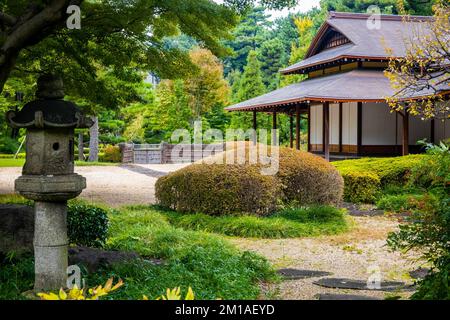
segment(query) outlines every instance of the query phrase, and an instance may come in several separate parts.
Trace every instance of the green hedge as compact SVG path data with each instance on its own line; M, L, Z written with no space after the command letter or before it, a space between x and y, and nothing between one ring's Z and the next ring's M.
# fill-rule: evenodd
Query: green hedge
M270 151L279 151L278 161L274 161L273 170L278 164L278 171L271 176L264 175L260 172L264 164L250 165L248 154L244 160L248 164L195 164L177 171L159 179L156 184L156 199L161 206L183 213L200 213L214 215L250 213L260 215L265 215L275 212L279 204L300 205L338 205L342 201L344 182L337 169L322 158L309 153L281 147ZM232 156L227 152L227 161Z
M79 245L91 247L103 247L105 244L107 236L109 223L108 214L107 210L106 210L101 207L93 205L77 200L73 200L68 203L67 221L68 227L68 235L70 242Z
M81 200L76 199L68 201L67 221L68 237L71 244L94 247L103 247L106 241L109 227L108 210L100 206L87 203ZM0 195L0 204L21 204L30 206L34 205L34 201L26 199L19 195Z
M344 197L345 201L360 203L360 202L371 203L377 200L377 195L386 187L390 185L404 185L408 182L412 171L419 165L426 155L409 155L409 156L389 158L366 158L354 160L349 160L334 162L332 163L340 172L344 179L345 184L344 189Z
M190 213L203 213L213 215L244 213L254 213L260 215L265 215L275 211L281 194L279 183L275 177L261 175L259 167L243 165L194 164L158 179L155 186L158 203L162 206L179 212Z
M344 181L344 200L349 202L356 203L371 203L375 201L377 197L381 190L381 185L379 177L376 174L368 172L346 172L342 174Z

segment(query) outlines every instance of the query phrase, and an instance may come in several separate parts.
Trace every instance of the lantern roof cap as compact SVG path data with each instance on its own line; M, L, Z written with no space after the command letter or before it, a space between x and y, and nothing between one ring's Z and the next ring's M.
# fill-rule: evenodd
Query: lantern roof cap
M62 79L58 76L45 74L41 76L37 82L37 90L36 95L37 99L26 104L19 112L10 111L6 114L9 125L15 128L87 128L93 125L93 121L89 117L85 117L79 108L73 102L62 100L64 96L63 84Z

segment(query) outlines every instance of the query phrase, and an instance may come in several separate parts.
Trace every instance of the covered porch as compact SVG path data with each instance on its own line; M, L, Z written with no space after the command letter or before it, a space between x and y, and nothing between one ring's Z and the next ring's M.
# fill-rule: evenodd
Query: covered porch
M389 81L380 70L357 70L311 79L282 88L264 95L227 108L228 111L253 112L253 129L257 130L257 113L272 113L272 128L277 129L279 125L278 114L285 114L289 116L290 148L301 149L300 137L301 129L301 119L307 119L307 129L308 135L307 150L324 156L327 160L353 158L370 155L384 156L393 155L406 155L412 152L419 152L421 148L416 146L416 141L424 138L432 142L441 136L441 131L445 132L445 122L443 130L435 120L425 122L402 112L392 112L385 99L393 94Z

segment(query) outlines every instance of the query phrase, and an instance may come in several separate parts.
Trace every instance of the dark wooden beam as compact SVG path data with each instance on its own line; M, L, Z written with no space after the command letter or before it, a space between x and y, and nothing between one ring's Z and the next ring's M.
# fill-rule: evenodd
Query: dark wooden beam
M272 124L272 128L274 131L272 133L272 142L275 143L276 143L277 139L277 131L276 133L277 127L277 113L275 112L273 112Z
M330 129L329 123L330 119L329 114L330 114L329 109L329 102L325 102L323 105L323 126L324 130L323 141L323 147L325 159L328 161L330 160L330 144L329 146L330 138L330 133L329 129Z
M357 154L359 155L361 154L362 138L362 120L363 104L362 102L358 102L357 107Z
M290 125L289 129L290 131L290 148L291 148L295 147L293 145L294 141L292 140L294 140L293 131L293 116L291 115L289 115Z
M311 107L312 106L308 105L308 144L307 149L309 153L311 150Z
M339 152L342 153L343 151L343 103L339 103Z
M257 141L257 136L256 132L257 128L257 113L254 109L253 114L253 126L254 134L253 132L254 136L252 137L253 143L253 145L256 145Z
M299 150L300 150L300 143L301 134L300 136L301 130L301 123L300 110L297 106L296 113L296 149Z

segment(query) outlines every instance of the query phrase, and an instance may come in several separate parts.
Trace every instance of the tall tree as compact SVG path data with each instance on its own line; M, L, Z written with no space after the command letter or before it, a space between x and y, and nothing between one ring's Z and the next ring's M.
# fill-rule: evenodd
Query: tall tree
M360 0L356 1L352 0L321 0L321 6L323 10L330 11L352 12L361 13L365 13L370 6L378 6L383 14L402 14L401 8L404 7L408 14L417 15L432 15L432 6L437 2L434 0Z
M244 71L240 80L238 90L235 96L236 102L241 102L263 94L267 91L263 82L260 62L255 51L251 51L248 55L246 67L244 67ZM250 112L233 112L230 125L233 128L248 129L252 127L252 116ZM268 128L268 122L267 117L259 116L258 123L259 128Z
M269 16L265 13L264 7L254 7L249 10L247 14L243 17L241 21L233 32L233 40L225 42L233 51L233 56L225 58L225 73L227 74L233 70L238 70L242 72L246 63L249 52L253 50L257 50L260 46L268 37L268 29L272 23L268 19Z
M236 24L236 12L247 8L254 2L250 0L225 0L223 6L211 0L114 0L4 0L0 5L0 93L13 70L34 67L40 71L61 70L55 62L64 60L77 62L80 79L96 79L95 71L98 64L112 69L123 70L125 66L133 65L166 76L188 71L188 57L178 50L169 50L163 46L163 38L180 32L193 37L217 54L222 54L226 52L220 42L229 36L229 30ZM67 10L70 5L81 6L81 30L70 30L66 28L66 22L69 17ZM263 4L270 7L294 6L297 0L264 0ZM25 49L32 51L24 55ZM64 73L65 78L71 78L68 74ZM71 77L78 74L71 72Z
M190 76L185 79L185 88L190 97L190 104L195 118L199 120L204 113L210 111L213 106L218 103L226 104L229 94L229 87L223 76L223 67L221 63L209 50L198 48L190 51L190 56L191 60L197 68L198 72Z
M261 46L258 51L259 60L261 61L261 69L263 77L263 81L265 85L269 90L273 90L277 88L279 84L280 77L279 76L279 71L285 64L288 58L284 49L283 43L279 38L274 38L267 41L263 42Z

